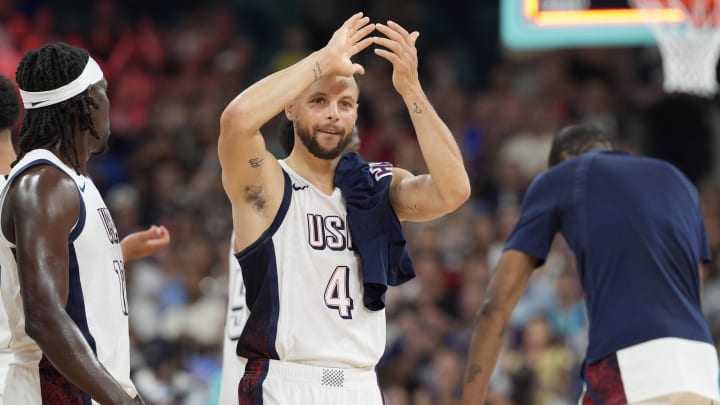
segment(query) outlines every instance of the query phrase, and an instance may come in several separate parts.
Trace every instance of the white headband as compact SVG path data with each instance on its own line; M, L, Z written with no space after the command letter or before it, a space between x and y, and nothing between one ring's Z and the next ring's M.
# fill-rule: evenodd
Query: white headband
M69 83L58 88L52 90L33 92L27 91L20 89L20 93L25 109L36 109L56 104L69 99L83 92L90 86L100 81L103 77L103 72L95 60L90 56L87 63L81 74L75 79Z

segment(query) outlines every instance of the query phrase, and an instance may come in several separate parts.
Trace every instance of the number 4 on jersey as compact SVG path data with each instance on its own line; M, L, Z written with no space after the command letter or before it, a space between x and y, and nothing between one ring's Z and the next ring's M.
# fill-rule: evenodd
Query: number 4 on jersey
M349 268L346 266L337 266L331 276L325 291L324 299L327 307L338 310L339 315L344 319L352 319L353 300L349 296Z

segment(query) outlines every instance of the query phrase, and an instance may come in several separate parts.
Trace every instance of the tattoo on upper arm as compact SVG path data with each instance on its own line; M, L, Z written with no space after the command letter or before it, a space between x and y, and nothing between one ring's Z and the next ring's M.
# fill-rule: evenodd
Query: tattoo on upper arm
M466 382L471 383L475 382L477 376L483 372L483 370L481 366L477 364L473 364L469 366L468 373L467 372Z
M322 76L322 70L321 70L319 62L315 62L315 64L313 68L314 77L316 81Z
M250 163L251 168L257 168L261 166L262 164L263 159L261 158L253 158L249 160L249 165Z
M421 114L422 113L422 109L416 104L418 103L413 102L413 107L414 105L413 112L417 114Z

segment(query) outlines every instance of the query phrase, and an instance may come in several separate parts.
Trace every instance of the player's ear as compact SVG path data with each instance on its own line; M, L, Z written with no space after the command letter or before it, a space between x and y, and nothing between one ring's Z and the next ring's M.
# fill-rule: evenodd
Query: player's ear
M287 104L284 111L286 116L288 120L293 121L294 121L295 114L294 113L294 104Z
M573 157L574 156L565 151L564 151L560 153L559 157L559 161L562 162L563 162Z

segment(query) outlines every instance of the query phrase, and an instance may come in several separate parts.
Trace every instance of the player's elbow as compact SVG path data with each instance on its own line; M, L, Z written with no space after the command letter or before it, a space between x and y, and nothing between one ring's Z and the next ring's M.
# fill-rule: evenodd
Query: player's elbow
M229 103L223 111L220 118L220 136L224 137L236 134L255 133L257 130L251 119L251 115L242 101L237 98Z
M24 324L25 333L42 347L44 343L54 335L54 328L52 327L57 320L51 315L51 311L43 310L34 310L36 309L26 307L24 312L25 318L25 326Z
M460 180L459 180L446 190L444 192L444 200L447 212L453 212L466 202L470 198L471 190L469 179L466 176Z

